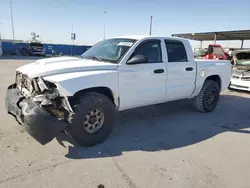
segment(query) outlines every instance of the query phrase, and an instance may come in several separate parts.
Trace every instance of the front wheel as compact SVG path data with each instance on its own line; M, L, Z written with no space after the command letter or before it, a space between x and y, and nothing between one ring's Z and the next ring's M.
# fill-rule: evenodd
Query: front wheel
M99 93L91 92L81 97L78 104L75 105L75 113L71 119L71 125L69 128L69 132L73 139L79 144L85 146L92 146L97 144L105 140L111 132L113 127L114 121L115 111L115 107L112 101L105 95Z
M219 100L219 95L220 91L219 84L216 82L212 80L206 80L203 85L201 90L199 94L195 97L193 102L194 106L198 111L203 112L209 112L213 111L216 107Z

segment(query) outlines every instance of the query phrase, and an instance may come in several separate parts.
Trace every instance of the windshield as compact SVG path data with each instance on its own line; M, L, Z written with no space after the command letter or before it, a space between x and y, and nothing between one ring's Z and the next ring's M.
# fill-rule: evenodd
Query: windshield
M220 47L215 46L213 47L212 48L212 49L211 53L217 55L224 55L223 49Z
M136 40L131 39L117 38L115 39L109 39L102 41L98 43L81 55L82 58L89 58L95 60L106 61L114 63L118 63L118 62L120 59L128 50L135 42Z

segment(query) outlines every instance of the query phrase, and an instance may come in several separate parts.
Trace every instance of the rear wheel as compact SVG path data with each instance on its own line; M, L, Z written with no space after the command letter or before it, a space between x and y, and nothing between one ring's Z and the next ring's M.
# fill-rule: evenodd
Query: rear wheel
M213 111L216 107L219 99L220 88L218 83L212 80L206 80L204 83L200 92L194 99L194 106L198 111L203 112L209 112Z
M106 96L100 93L90 92L81 97L78 104L75 105L75 113L71 120L71 127L69 128L69 132L74 140L79 144L85 146L92 146L97 144L101 142L106 139L111 132L114 124L115 107L112 101Z

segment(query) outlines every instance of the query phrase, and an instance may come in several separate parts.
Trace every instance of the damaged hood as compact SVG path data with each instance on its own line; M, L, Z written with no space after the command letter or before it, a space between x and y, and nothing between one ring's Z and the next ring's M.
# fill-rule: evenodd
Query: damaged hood
M17 71L22 73L26 75L31 78L49 76L59 74L69 73L76 72L88 71L107 70L114 70L116 69L118 65L117 64L105 62L97 61L86 59L75 57L58 57L54 58L49 58L38 60L33 63L27 64L18 68Z

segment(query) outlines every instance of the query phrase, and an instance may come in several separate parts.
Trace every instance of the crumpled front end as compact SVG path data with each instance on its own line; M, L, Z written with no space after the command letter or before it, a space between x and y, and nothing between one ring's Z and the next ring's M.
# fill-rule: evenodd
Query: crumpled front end
M11 114L15 116L18 122L24 125L28 133L40 143L44 145L48 143L67 127L67 121L65 121L65 114L66 110L64 107L66 102L62 102L66 100L66 99L59 96L56 89L52 85L50 89L41 79L39 84L39 80L36 80L37 84L38 85L34 86L33 79L31 82L22 80L20 85L18 81L14 84L9 86L7 90L5 102L6 110ZM27 88L28 85L31 88Z

